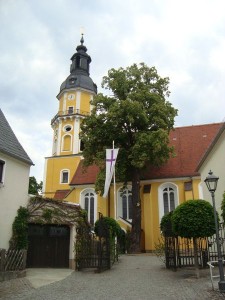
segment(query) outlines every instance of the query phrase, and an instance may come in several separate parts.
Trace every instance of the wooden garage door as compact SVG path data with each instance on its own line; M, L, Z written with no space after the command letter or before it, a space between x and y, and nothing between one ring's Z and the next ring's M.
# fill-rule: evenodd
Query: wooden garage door
M29 224L28 235L28 248L27 263L27 267L36 267L42 268L46 267L57 268L69 268L69 248L70 234L70 230L69 226L47 225Z

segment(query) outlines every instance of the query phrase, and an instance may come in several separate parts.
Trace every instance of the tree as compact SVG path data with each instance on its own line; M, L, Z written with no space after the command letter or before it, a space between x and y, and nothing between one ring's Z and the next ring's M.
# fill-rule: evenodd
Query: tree
M42 190L43 183L42 180L39 184L37 181L35 177L34 176L30 176L32 177L29 177L29 188L28 193L34 195L35 195L39 194Z
M173 233L179 236L187 238L193 238L195 266L197 278L199 278L199 273L197 252L198 250L197 242L197 238L202 238L212 236L215 232L215 228L214 213L212 205L208 201L202 200L189 200L179 205L173 212L171 217L172 225L172 229Z
M154 66L150 68L142 62L140 65L134 64L126 68L112 69L108 71L108 76L103 77L102 87L109 90L113 94L109 96L99 93L92 102L93 108L91 115L84 119L81 126L81 132L80 137L84 145L83 155L85 159L85 165L97 164L100 168L100 172L97 179L96 186L96 190L102 193L104 184L105 174L105 150L112 147L112 142L115 141L115 147L119 148L116 170L116 179L126 185L128 181L132 181L132 205L133 213L131 237L131 252L140 252L141 218L140 186L141 172L147 165L160 166L168 160L173 151L169 144L169 131L174 127L174 119L177 114L177 110L173 108L171 104L166 99L170 94L168 90L169 78L160 78Z
M221 205L221 210L222 212L221 215L224 223L225 221L225 191L223 194L223 197Z

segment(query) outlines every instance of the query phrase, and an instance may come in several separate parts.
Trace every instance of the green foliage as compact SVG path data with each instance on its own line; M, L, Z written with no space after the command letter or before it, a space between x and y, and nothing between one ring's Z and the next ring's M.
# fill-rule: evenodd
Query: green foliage
M164 215L161 220L160 225L160 229L163 235L163 236L168 237L170 237L175 236L175 235L172 230L172 220L171 220L173 212L169 212L169 213Z
M34 195L38 195L42 190L43 183L42 180L39 184L37 181L35 177L33 176L31 177L29 177L29 188L28 193Z
M17 211L17 216L16 216L12 226L13 231L13 235L11 240L10 241L10 247L16 249L27 249L28 245L28 238L27 234L28 228L28 220L29 214L28 209L24 207L20 207Z
M47 221L50 222L52 218L53 214L53 210L51 209L45 208L47 209L43 209L42 217Z
M113 218L109 217L102 217L102 219L95 222L94 230L97 236L98 234L99 236L99 230L100 222L102 222L104 226L110 229L111 235L113 237L117 236L121 236L122 234L122 230L120 226Z
M223 194L223 197L221 205L221 211L222 211L221 215L224 222L225 222L225 191Z
M126 68L112 69L108 71L108 76L103 77L102 87L111 90L112 96L105 96L101 93L96 96L92 102L93 108L91 115L84 119L81 126L81 132L80 137L84 143L83 155L85 159L85 164L88 165L95 163L99 166L101 171L98 177L96 185L96 190L102 192L104 186L105 164L105 149L112 147L112 142L114 139L115 147L120 147L116 172L118 181L126 182L132 178L132 173L137 169L143 169L147 163L158 165L165 163L173 152L172 148L168 146L168 133L173 128L175 115L177 115L177 111L166 99L169 95L168 86L169 82L169 78L161 78L154 67L150 68L142 62L140 65L134 64Z
M173 212L171 220L172 220L172 228L173 232L179 236L189 238L195 238L212 236L215 232L215 227L213 207L208 201L202 200L189 200L179 205Z
M125 184L129 181L132 181L132 206L133 214L131 238L131 250L137 253L140 249L141 222L140 189L140 174L147 165L159 166L167 162L167 161L173 153L173 148L169 146L169 133L174 125L174 119L177 114L177 110L172 107L171 103L166 100L170 93L168 89L169 79L160 77L155 67L149 67L143 63L138 64L134 64L129 67L109 70L107 76L103 77L102 87L110 91L111 96L106 96L101 93L96 96L91 103L93 107L91 114L82 121L80 137L84 145L83 155L85 166L93 164L98 165L100 169L95 186L96 191L102 194L104 189L105 167L105 148L112 148L112 142L114 141L115 148L119 148L116 167L116 176L117 180Z

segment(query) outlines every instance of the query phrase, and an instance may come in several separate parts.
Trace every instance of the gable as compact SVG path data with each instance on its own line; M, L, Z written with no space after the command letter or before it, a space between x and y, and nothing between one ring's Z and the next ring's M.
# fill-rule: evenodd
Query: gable
M16 137L14 133L6 119L3 113L0 108L0 152L4 153L15 158L20 160L30 165L33 165L33 163L29 157Z

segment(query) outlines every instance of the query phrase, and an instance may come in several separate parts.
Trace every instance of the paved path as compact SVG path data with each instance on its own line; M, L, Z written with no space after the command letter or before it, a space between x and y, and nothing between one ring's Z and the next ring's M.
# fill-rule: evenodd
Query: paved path
M204 300L209 299L218 300L225 299L225 295L221 294L217 291L212 292L209 274L209 270L201 270L201 278L196 280L193 269L183 269L176 272L166 269L157 257L149 255L124 255L119 257L119 262L114 265L112 269L99 274L92 270L88 270L80 272L76 271L64 279L42 287L35 289L31 284L27 278L11 280L11 281L0 283L0 299L49 300L104 300L108 299L125 300L162 300L166 299L173 300Z

